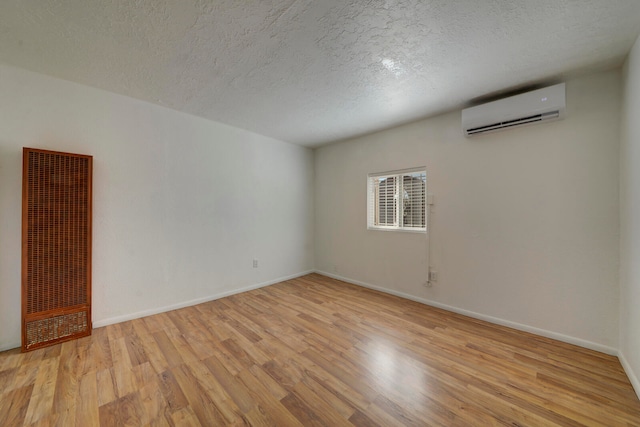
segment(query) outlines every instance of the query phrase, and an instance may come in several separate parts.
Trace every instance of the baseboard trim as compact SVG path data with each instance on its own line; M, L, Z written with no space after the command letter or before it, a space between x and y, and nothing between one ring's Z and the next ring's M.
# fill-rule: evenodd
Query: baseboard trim
M610 355L619 356L618 350L614 348L582 339L547 330L479 313L415 296L401 292L374 285L368 283L326 272L317 269L315 273L353 284L410 300L470 317L477 319L523 331L575 345Z
M272 285L277 283L296 278L315 272L315 269L306 271L256 284L233 290L224 292L171 305L141 311L124 315L99 320L93 322L93 327L97 328L119 323L143 317L174 310L211 301L229 296L248 291ZM0 346L0 352L11 350L22 346L19 342Z
M299 273L240 288L200 298L190 300L166 306L150 309L128 314L109 318L93 322L93 327L97 328L136 319L143 317L161 313L191 306L215 300L233 295L252 290L264 287L303 276L314 272L314 270L311 270Z
M10 350L21 347L21 344L19 343L12 343L14 344L9 344L2 346L0 346L0 352L2 352Z
M626 374L630 381L635 392L640 400L640 382L634 371L631 366L626 359L623 352L619 350L618 357L623 367Z

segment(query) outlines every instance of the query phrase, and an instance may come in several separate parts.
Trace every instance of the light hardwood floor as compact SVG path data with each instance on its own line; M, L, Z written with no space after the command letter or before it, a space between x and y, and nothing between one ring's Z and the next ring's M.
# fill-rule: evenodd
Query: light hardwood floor
M314 274L204 304L93 330L93 336L24 354L16 350L0 353L0 426L139 426L143 425L210 426L232 425L385 426L401 425L420 426L579 426L640 426L640 403L616 357L468 318Z

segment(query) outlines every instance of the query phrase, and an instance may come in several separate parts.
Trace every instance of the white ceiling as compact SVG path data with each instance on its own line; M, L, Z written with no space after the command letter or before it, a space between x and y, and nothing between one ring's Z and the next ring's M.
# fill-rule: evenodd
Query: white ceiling
M640 0L258 0L0 0L0 62L122 94L301 145L315 146L461 107L474 98L530 84L560 79L569 74L620 66L640 30Z

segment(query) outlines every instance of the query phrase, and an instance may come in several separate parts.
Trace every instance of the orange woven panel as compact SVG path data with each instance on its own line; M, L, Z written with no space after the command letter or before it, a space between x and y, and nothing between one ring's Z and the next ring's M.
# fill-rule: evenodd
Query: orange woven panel
M24 148L23 195L23 350L89 334L91 329L90 313L91 247L91 189L92 157ZM81 313L68 313L82 309Z
M77 334L83 336L88 332L87 311L83 311L76 313L63 315L37 320L26 322L26 347L30 349L36 346L41 346L46 343L57 342L65 338L72 337Z

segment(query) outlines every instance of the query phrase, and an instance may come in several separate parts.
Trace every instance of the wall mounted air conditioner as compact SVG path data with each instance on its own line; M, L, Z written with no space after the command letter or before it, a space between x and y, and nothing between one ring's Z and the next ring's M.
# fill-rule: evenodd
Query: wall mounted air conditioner
M513 96L484 104L464 109L462 113L462 126L466 137L546 121L563 119L565 111L565 83L556 85Z

